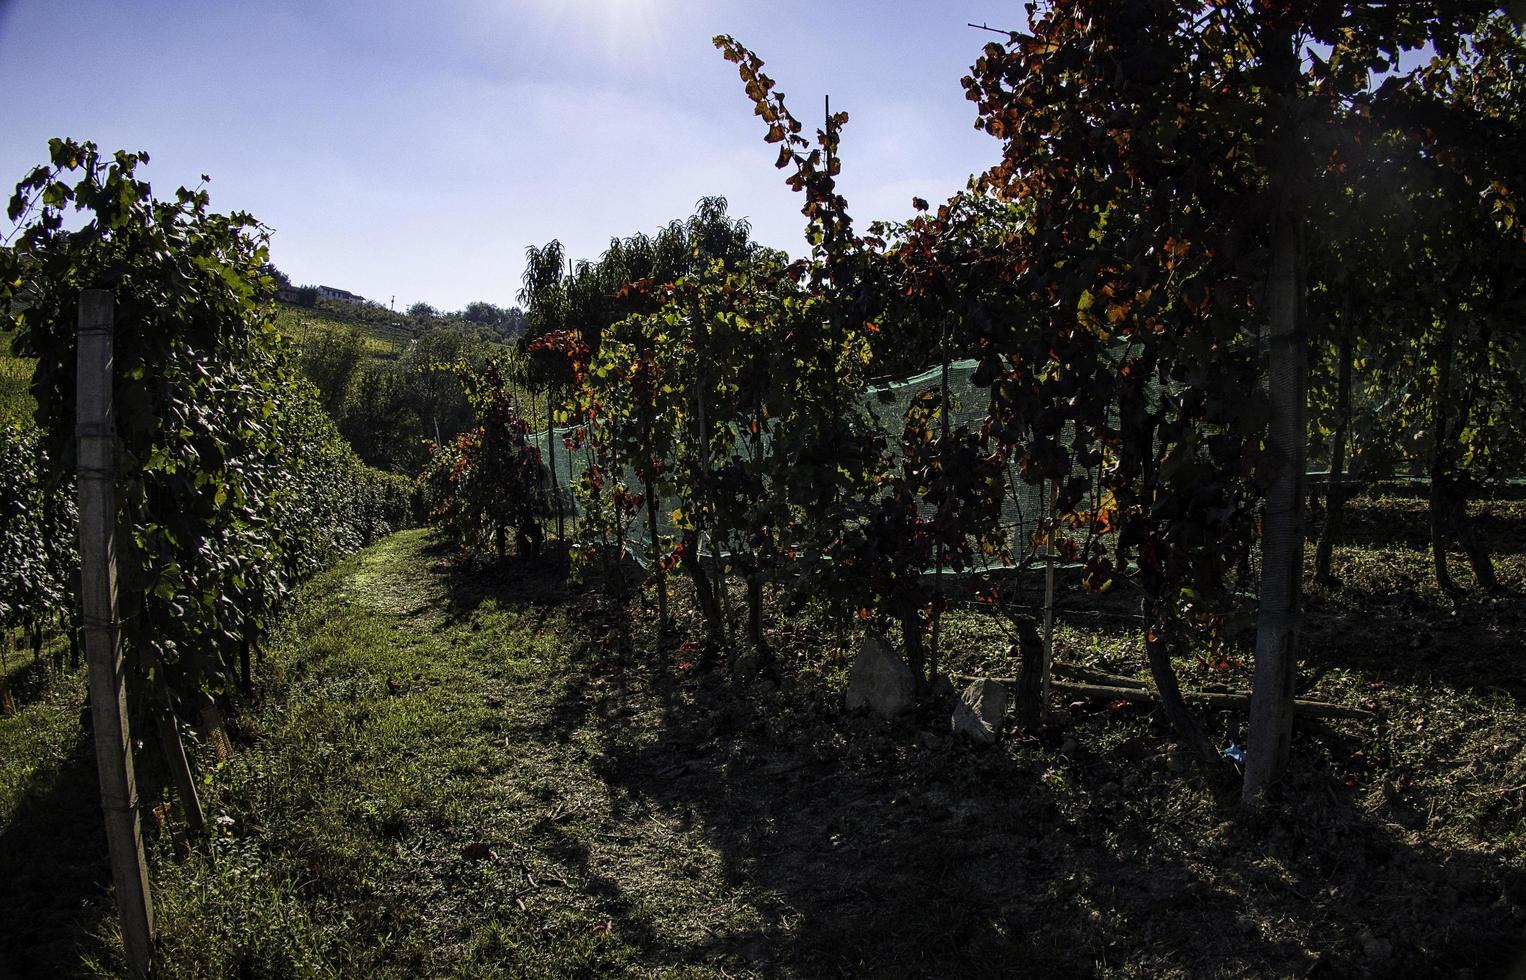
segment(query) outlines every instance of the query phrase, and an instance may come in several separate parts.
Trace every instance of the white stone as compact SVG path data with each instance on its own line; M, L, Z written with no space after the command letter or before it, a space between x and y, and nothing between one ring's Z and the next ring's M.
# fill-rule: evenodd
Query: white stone
M1008 699L1006 688L999 682L988 679L978 679L966 687L954 705L951 720L951 730L956 734L963 734L980 743L993 744L1001 733L1004 714Z
M866 707L876 714L888 718L907 710L914 703L915 679L910 668L879 638L870 636L865 639L850 672L845 706L851 711Z

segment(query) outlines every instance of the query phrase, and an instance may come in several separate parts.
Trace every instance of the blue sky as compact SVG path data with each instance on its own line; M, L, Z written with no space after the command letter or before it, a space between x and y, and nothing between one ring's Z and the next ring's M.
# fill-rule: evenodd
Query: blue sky
M476 299L512 304L526 246L560 238L575 257L596 257L610 240L687 215L701 195L724 194L765 243L799 254L803 222L731 66L710 45L715 33L730 33L759 53L793 110L809 125L819 120L823 93L852 118L844 133L842 189L858 222L907 216L912 195L939 201L997 158L998 143L976 130L959 81L990 36L966 22L1021 27L1022 5L1012 2L795 0L755 3L667 0L476 0L222 3L204 0L0 0L0 179L7 187L45 156L47 138L62 135L151 153L148 176L161 195L210 173L214 208L249 210L273 229L272 258L297 281L341 286L401 308L418 299L452 310Z

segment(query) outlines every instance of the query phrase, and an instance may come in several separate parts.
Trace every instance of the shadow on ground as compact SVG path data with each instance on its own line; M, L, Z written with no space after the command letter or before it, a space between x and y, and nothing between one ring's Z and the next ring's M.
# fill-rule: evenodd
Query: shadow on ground
M107 911L109 872L93 753L87 736L81 735L61 767L38 770L24 791L13 820L0 831L0 978L71 977L79 968L80 951Z
M463 621L490 599L502 605L521 608L532 607L545 611L568 601L575 591L568 584L571 562L565 542L548 541L539 556L533 558L489 559L478 560L464 555L440 538L435 538L421 552L443 576L447 624Z
M1334 570L1339 580L1333 588L1308 587L1303 654L1317 671L1339 667L1361 670L1381 679L1509 695L1519 705L1526 697L1526 673L1521 672L1520 636L1526 633L1526 534L1522 530L1522 502L1487 502L1475 517L1475 526L1490 549L1504 593L1492 596L1476 588L1471 570L1454 543L1448 564L1463 593L1457 602L1441 593L1434 581L1423 499L1388 498L1355 503L1335 555Z
M663 945L630 893L634 882L593 866L586 846L551 821L552 856L610 896L616 927L650 945L645 968L707 967L771 976L910 977L1048 975L1496 976L1508 968L1526 925L1526 882L1496 854L1451 849L1416 835L1399 807L1373 809L1329 771L1327 746L1301 736L1282 819L1260 823L1241 818L1182 767L1161 726L1131 709L1075 713L1057 749L1019 739L983 751L945 736L946 716L929 713L893 726L842 714L834 696L783 671L782 681L737 682L723 668L708 673L670 653L620 655L607 644L618 617L587 595L579 617L589 630L573 668L589 682L568 681L563 698L545 714L543 737L561 742L592 734L599 748L592 763L608 787L616 847L635 843L641 811L680 848L702 846L719 854L729 900L749 904L751 926L710 928L687 943ZM548 602L541 574L505 568L452 586L457 605Z
M1208 816L1207 825L1168 827L1177 776L1141 761L1142 783L1124 792L1125 769L1078 746L1062 759L1037 747L983 752L946 742L922 749L912 731L884 733L871 721L826 721L805 744L778 728L786 709L770 696L732 700L723 690L658 681L645 694L662 699L663 724L655 738L638 742L620 725L606 728L606 779L673 812L691 814L725 857L728 874L764 899L765 923L751 957L756 968L785 967L800 976L1010 976L1017 965L1034 975L1069 975L1122 968L1149 975L1306 974L1324 964L1340 976L1403 960L1416 973L1456 974L1460 967L1493 974L1510 935L1494 905L1504 892L1496 861L1406 845L1395 829L1322 792L1280 832L1236 824L1205 804L1179 817ZM1514 901L1526 900L1521 881L1512 881Z

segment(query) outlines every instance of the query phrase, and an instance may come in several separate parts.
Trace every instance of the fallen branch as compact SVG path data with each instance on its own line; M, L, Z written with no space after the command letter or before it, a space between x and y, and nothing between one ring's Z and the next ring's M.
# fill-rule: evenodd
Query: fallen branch
M1052 687L1078 696L1126 701L1139 704L1154 704L1158 702L1157 696L1149 690L1131 687L1097 685L1062 681L1054 681ZM1315 718L1334 718L1364 720L1374 720L1377 716L1372 712L1358 708L1318 701L1295 700L1295 714ZM1186 700L1219 708L1248 708L1250 696L1246 694L1200 691L1194 692L1187 691L1182 693Z
M1158 696L1141 680L1110 675L1087 668L1077 668L1068 665L1060 672L1071 673L1085 672L1095 676L1105 677L1115 682L1107 684L1087 683L1055 679L1051 683L1051 689L1083 697L1098 699L1123 700L1131 703L1153 705L1158 703ZM1371 721L1378 717L1369 710L1325 702L1299 699L1295 701L1295 716L1306 718L1332 718ZM1223 709L1233 708L1248 709L1250 694L1209 690L1183 691L1184 700ZM1011 686L1017 684L1013 678L984 678L972 675L955 674L954 679L963 682L987 679Z
M1081 682L1097 683L1102 685L1143 689L1148 689L1148 683L1142 679L1109 673L1093 668L1055 661L1053 665L1054 674L1070 677Z
M1148 691L1148 682L1142 679L1109 673L1093 668L1056 661L1052 662L1052 670L1055 675L1071 678L1078 681L1110 686L1134 688ZM1016 686L1017 680L1013 678L987 677L979 675L951 674L952 679L964 683L968 683L983 679L987 679L1011 686Z

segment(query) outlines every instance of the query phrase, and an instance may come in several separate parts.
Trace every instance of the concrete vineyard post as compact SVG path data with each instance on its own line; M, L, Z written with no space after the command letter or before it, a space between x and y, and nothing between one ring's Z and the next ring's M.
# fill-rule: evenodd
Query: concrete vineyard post
M102 806L127 962L134 976L147 976L152 947L153 913L145 861L125 700L125 670L120 645L115 558L113 363L113 294L106 290L83 290L80 295L77 362L77 415L79 526L83 628Z

